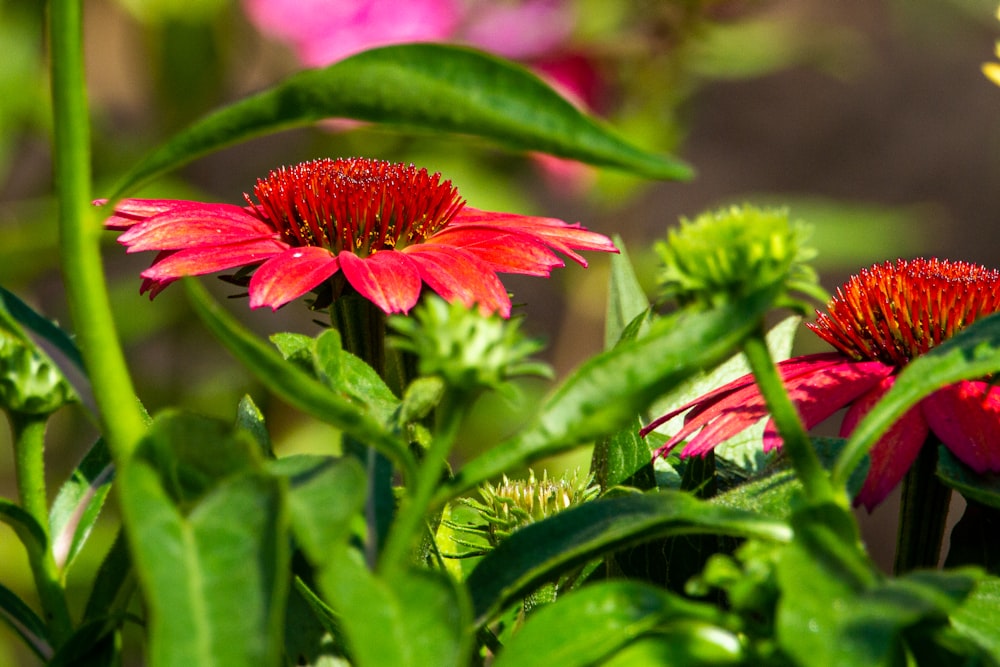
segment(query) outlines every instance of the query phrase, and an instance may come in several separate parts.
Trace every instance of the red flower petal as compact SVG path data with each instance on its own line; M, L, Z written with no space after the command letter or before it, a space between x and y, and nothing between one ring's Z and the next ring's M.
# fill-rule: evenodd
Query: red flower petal
M284 244L268 239L218 246L198 247L164 253L160 254L151 266L140 274L144 278L160 282L176 279L183 276L200 275L261 262L282 252L287 248Z
M433 290L449 302L458 301L467 307L478 304L480 311L488 314L495 312L506 318L510 316L511 305L505 289L490 266L470 253L446 246L422 244L406 247L401 251L414 261L424 282Z
M977 472L1000 472L1000 388L980 381L964 381L939 390L924 400L921 405L925 417L931 429L957 458Z
M539 240L531 235L518 232L470 225L457 227L449 226L428 239L425 243L458 247L473 254L490 265L496 271L548 277L553 268L563 267L564 263Z
M106 219L104 226L108 229L117 230L127 229L139 222L143 221L153 216L179 206L194 205L200 204L197 202L182 200L156 199L127 199L119 201L112 215ZM107 203L107 199L98 199L91 202L95 206L103 206Z
M610 239L603 235L588 230L577 224L569 224L557 219L502 213L486 212L466 206L454 217L449 226L461 227L474 224L500 229L513 229L541 239L545 244L566 255L583 266L587 266L585 259L573 251L578 250L591 250L609 252L618 252Z
M375 253L365 258L360 258L349 252L341 252L338 256L340 268L348 282L363 296L371 301L388 314L400 312L407 313L417 302L422 286L420 273L409 257L401 252L388 250Z
M317 247L298 247L289 249L267 261L255 270L249 284L249 304L251 308L270 306L273 310L307 293L339 270L339 260L327 250Z
M908 411L883 435L869 452L870 462L869 472L859 493L854 502L865 506L869 512L884 500L901 481L916 459L928 433L928 427L919 407ZM862 419L893 385L897 376L890 376L883 379L874 387L853 402L846 414L840 429L841 437L848 437Z
M822 372L814 374L804 381L789 385L789 394L807 430L811 429L824 421L836 412L873 388L894 371L894 367L878 362L855 362L845 361L842 365L828 368ZM768 424L764 434L764 451L771 451L780 445L780 438L772 422Z
M128 252L155 250L173 250L206 246L218 246L263 239L274 239L276 243L281 243L274 229L241 207L224 204L183 204L136 224L119 236L118 242L128 247Z

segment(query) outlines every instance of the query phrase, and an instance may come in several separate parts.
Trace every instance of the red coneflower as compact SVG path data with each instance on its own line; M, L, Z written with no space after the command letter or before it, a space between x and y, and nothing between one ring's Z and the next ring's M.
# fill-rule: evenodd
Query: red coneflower
M386 313L408 312L416 303L424 283L444 298L508 317L512 304L496 273L516 273L545 276L564 263L552 251L558 251L587 266L575 250L617 252L609 238L557 219L482 211L467 207L450 181L412 166L362 158L317 160L276 170L256 184L247 206L175 200L122 200L105 226L125 232L117 239L131 251L160 251L150 267L142 273L142 291L152 298L179 277L255 266L248 285L250 306L277 308L313 290L332 278L343 280Z
M983 316L1000 311L1000 272L980 266L937 259L917 259L882 263L861 271L841 287L810 329L839 351L801 356L778 363L778 369L808 430L847 406L840 433L847 438L864 415L892 387L900 368ZM941 388L908 412L882 437L870 452L871 468L856 501L871 511L902 480L931 430L959 460L978 472L1000 471L1000 389L983 380L961 382ZM661 417L642 429L643 435L687 410L684 427L656 452L662 456L697 431L682 450L682 456L701 455L767 416L767 409L751 375L746 375ZM772 423L768 423L764 435L764 450L771 451L782 443Z

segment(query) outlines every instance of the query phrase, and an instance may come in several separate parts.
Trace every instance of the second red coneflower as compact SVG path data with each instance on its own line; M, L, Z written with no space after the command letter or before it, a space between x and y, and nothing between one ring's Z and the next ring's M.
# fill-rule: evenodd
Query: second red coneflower
M863 417L892 386L899 370L916 357L949 338L980 317L1000 311L1000 272L975 265L932 258L888 262L870 267L851 278L828 304L828 312L807 326L839 351L796 357L778 364L778 369L807 429L815 426L843 408L848 408L839 431L847 438ZM916 458L930 430L959 459L977 472L1000 471L1000 388L983 380L965 381L939 389L903 416L870 451L871 467L856 501L871 510L900 482ZM644 435L677 415L687 412L683 426L656 454L664 454L687 439L682 456L701 455L767 416L767 409L751 375L746 375L661 417L642 429ZM771 422L764 433L764 450L771 451L782 443Z

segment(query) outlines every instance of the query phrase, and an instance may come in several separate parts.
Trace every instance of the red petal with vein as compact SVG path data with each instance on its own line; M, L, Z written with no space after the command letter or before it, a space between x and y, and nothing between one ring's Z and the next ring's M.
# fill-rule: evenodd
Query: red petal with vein
M610 239L603 235L588 230L577 224L569 224L559 219L517 215L508 213L494 213L483 211L466 206L455 217L449 225L459 227L474 224L501 229L512 229L538 237L547 245L571 258L583 266L587 266L585 259L572 250L589 250L609 252L618 252Z
M736 392L751 387L756 393L755 382L752 374L746 374L658 418L640 430L640 435L644 436L681 413L690 410L686 417L683 432L678 434L659 451L670 448L699 427L718 416L716 408L728 397ZM803 375L808 375L845 362L845 358L840 353L822 353L796 357L777 364L779 372L786 384ZM713 413L698 421L698 425L693 425L699 416L709 411Z
M854 502L863 505L869 512L884 500L900 482L916 459L928 433L928 426L919 408L913 408L905 413L876 443L869 453L870 467L862 488ZM854 401L845 416L840 429L841 437L848 437L862 419L893 385L897 376L889 376L880 381L876 386Z
M272 240L255 240L244 243L238 243L221 246L198 247L169 252L165 256L161 254L150 267L140 274L144 278L160 282L185 276L200 275L228 269L240 266L256 264L283 252L287 246Z
M362 259L347 251L339 253L338 258L342 272L349 283L363 296L371 301L388 314L401 312L406 313L417 303L422 286L420 273L409 257L402 253L391 250L384 250Z
M112 215L106 219L104 226L109 229L116 230L126 229L153 216L179 206L198 205L198 202L182 200L156 199L126 199L118 202ZM107 199L98 199L91 202L95 206L103 206L107 203Z
M957 458L977 472L1000 472L1000 388L980 381L964 381L939 390L924 400L921 405L925 417L931 429Z
M217 246L264 239L273 239L277 242L278 235L274 229L240 207L224 204L205 204L180 206L154 216L145 221L136 224L119 236L118 242L128 247L128 252L155 250L174 250L204 246Z
M424 282L433 290L449 302L459 301L467 307L477 303L481 312L488 313L498 312L504 319L510 316L511 305L505 289L490 266L470 253L446 246L421 244L407 247L401 251L414 261Z
M302 247L290 249L270 259L256 269L249 283L249 304L252 309L268 305L275 311L281 306L307 293L339 270L339 260L326 249L316 247Z
M844 362L843 364L815 374L806 381L789 387L789 394L798 411L806 430L811 429L860 397L877 385L894 371L894 367L878 362ZM781 439L771 421L764 432L764 451L769 452L781 445Z
M523 233L470 225L458 227L448 227L428 239L425 243L458 247L473 254L490 265L496 271L548 277L552 269L564 266L564 262L548 249L538 239Z

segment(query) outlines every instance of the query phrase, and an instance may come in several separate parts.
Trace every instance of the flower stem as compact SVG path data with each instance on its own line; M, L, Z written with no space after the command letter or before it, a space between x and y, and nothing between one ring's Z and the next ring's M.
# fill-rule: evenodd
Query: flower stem
M894 572L900 574L919 568L933 568L938 565L952 491L936 477L939 440L931 433L924 443L916 460L904 477L898 528Z
M471 401L468 396L449 390L435 410L436 425L433 438L419 467L416 482L402 502L396 519L391 530L379 563L380 570L387 572L401 567L407 563L428 515L432 498L441 480L447 458Z
M58 198L61 260L68 301L78 340L109 444L118 465L127 460L145 429L144 419L132 385L114 326L100 254L99 236L101 230L91 205L91 187L89 122L84 79L82 33L82 0L51 0L49 4L49 34L51 53L51 85L54 131L54 169L56 194Z
M12 412L9 416L14 436L15 466L18 490L21 506L37 523L45 537L42 543L26 535L22 537L28 556L30 565L49 630L49 639L56 648L71 635L72 625L64 590L60 582L58 570L49 545L49 529L47 497L44 470L44 440L47 416L34 415Z
M790 398L766 344L763 327L757 333L748 338L744 345L744 350L755 379L783 442L783 450L788 457L810 501L819 502L835 501L836 497L833 487L814 450L796 408Z

